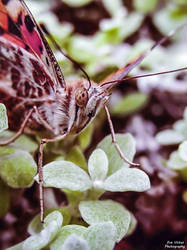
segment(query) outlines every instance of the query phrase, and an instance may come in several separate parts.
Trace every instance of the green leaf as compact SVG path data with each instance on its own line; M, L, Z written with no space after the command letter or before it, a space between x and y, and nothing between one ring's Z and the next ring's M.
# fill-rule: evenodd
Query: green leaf
M65 161L55 161L48 164L43 167L43 175L44 185L48 187L52 187L68 189L74 191L79 191L83 192L91 188L92 184L87 173L77 166L71 162Z
M7 129L8 127L8 119L6 111L6 108L4 104L0 103L0 132L1 132Z
M89 246L86 240L85 240L79 236L73 234L71 235L66 239L62 248L60 249L63 250L90 250Z
M79 236L83 236L83 235L87 230L87 228L79 225L69 225L62 227L59 232L55 240L54 240L50 246L50 250L61 250L61 248L65 241L69 236L73 234Z
M184 118L187 122L187 107L185 107L183 115Z
M169 129L162 131L157 134L155 138L159 144L160 143L162 145L169 145L176 144L180 143L184 138L182 134L177 131Z
M168 161L167 162L167 166L170 168L174 170L179 170L186 169L187 167L187 161L185 161L180 157L178 152L176 151L172 153L171 154Z
M44 228L45 228L55 223L55 227L58 229L60 229L63 222L63 218L60 212L56 211L53 211L53 212L46 216L44 220Z
M7 212L9 208L10 200L10 194L9 189L1 179L0 180L0 217L3 217Z
M185 142L182 142L179 146L178 152L180 157L182 160L187 162L187 141L183 141Z
M141 170L136 168L122 168L116 172L108 177L105 181L104 184L104 189L107 191L117 192L132 191L142 192L148 190L150 187L150 183L149 178L147 174Z
M147 100L147 96L145 94L136 92L138 93L132 93L127 95L121 100L115 106L112 110L112 114L116 115L120 115L121 116L129 114L138 110L144 106Z
M28 229L29 230L27 230L30 235L34 235L38 234L42 231L43 227L43 223L42 225L40 218L40 214L37 214L32 220L29 224ZM45 209L45 213L46 215L46 211Z
M93 181L98 180L104 180L107 174L108 170L108 160L107 156L103 150L101 149L97 149L95 150L94 150L89 158L88 163L88 168L90 176Z
M63 224L64 226L69 224L72 216L71 210L67 207L65 206L62 207L57 210L63 215Z
M73 146L75 147L72 147L68 153L68 154L65 159L66 161L70 161L77 165L78 166L79 166L83 169L87 171L87 163L85 158L84 155L81 150L78 146Z
M108 12L109 12L111 16L115 16L120 13L121 9L122 10L125 12L126 10L121 0L117 0L113 1L103 0L104 7L105 7Z
M98 223L107 222L111 221L116 226L117 232L116 241L118 242L124 237L128 230L130 224L131 218L131 216L129 212L120 204L111 200L106 200L104 201L84 201L80 202L79 207L80 212L83 219L90 225L94 225Z
M25 135L21 135L15 142L11 143L11 147L12 146L16 148L21 149L25 151L27 151L31 153L36 151L38 147L38 144L32 140L32 139ZM9 131L7 130L0 134L0 141L4 141L8 139L9 139L15 135L15 132Z
M9 186L14 188L27 187L31 186L33 182L35 174L36 174L37 170L37 166L33 158L28 152L10 147L1 147L0 150L0 175L4 182L8 184Z
M174 123L173 128L173 129L183 136L183 138L187 138L187 121L185 120L178 120L178 121Z
M154 10L157 4L158 4L158 0L133 0L133 4L137 12L138 11L144 13L148 13Z
M94 0L63 0L63 2L64 2L68 5L72 7L80 7L85 5L88 4Z
M93 123L92 123L88 126L79 134L78 139L80 146L84 151L89 145L90 145L92 137L93 131L93 127L94 129Z
M133 214L131 212L131 220L128 231L126 235L127 236L128 234L128 236L132 234L134 231L137 225L137 221Z
M56 211L60 212L63 217L63 225L65 225L69 223L71 218L71 213L69 209L65 206L64 206L59 209L52 208L48 209L45 209L44 213L44 217L45 217L54 211ZM29 224L28 228L28 232L30 235L34 235L40 233L43 227L43 225L40 220L40 214L37 214L32 220Z
M114 248L116 237L116 228L112 222L110 220L109 222L99 223L88 227L88 229L84 236L88 242L90 247L90 250L111 250Z
M97 148L102 148L100 149L104 150L107 155L109 162L109 166L108 175L110 175L118 170L122 167L124 166L128 167L130 165L125 162L121 158L114 145L112 142L111 135L110 135L106 137L97 145ZM133 137L129 134L128 133L126 134L116 134L116 139L123 153L127 158L128 160L132 161L136 151L135 145L135 141Z
M44 219L44 229L38 234L31 236L24 241L23 244L22 250L38 250L43 248L48 245L48 243L52 241L59 231L62 225L63 219L61 213L57 212L59 211L55 211L51 213Z

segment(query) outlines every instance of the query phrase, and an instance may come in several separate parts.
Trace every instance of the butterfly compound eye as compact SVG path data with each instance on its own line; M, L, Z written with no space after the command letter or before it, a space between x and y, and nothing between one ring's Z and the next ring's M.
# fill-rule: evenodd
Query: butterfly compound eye
M87 90L83 87L79 88L78 88L75 93L75 99L76 103L79 107L83 107L86 106L86 105L88 101L88 94Z

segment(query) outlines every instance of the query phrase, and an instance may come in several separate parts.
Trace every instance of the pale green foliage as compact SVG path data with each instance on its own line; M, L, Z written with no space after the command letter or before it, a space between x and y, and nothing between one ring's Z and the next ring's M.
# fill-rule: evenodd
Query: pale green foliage
M86 240L83 239L73 234L71 234L65 241L62 248L60 249L63 250L90 250L90 248Z
M53 242L50 247L51 249L52 250L60 250L65 241L69 236L73 234L74 235L83 237L83 235L87 230L87 228L79 225L66 225L68 226L63 226L59 232L56 238Z
M92 180L95 181L100 180L104 180L106 177L108 170L108 159L104 151L100 149L96 149L91 155L88 162L88 167L89 173L91 177Z
M129 167L129 164L125 163L120 157L118 152L117 152L113 143L112 142L111 136L110 135L106 137L96 146L101 149L104 150L107 155L109 163L109 166L108 175L110 175L115 172L123 166ZM129 161L132 161L136 151L135 146L135 141L133 137L129 134L116 134L116 137L118 144L120 147L122 151Z
M174 123L172 129L167 129L160 132L156 135L156 139L160 144L165 145L179 144L178 150L171 153L169 158L166 163L167 167L168 167L173 170L177 171L184 180L187 181L187 108L185 108L182 120L179 120Z
M172 152L167 163L166 163L168 167L176 171L180 174L181 178L187 181L187 141L183 141L179 146L177 151Z
M2 132L2 131L7 129L8 127L8 120L6 112L6 109L3 103L2 105L0 102L0 132Z
M154 10L157 4L158 4L158 0L133 0L133 4L137 11L143 12L144 13L148 13Z
M33 179L36 173L37 166L31 154L30 153L34 152L37 148L37 144L30 139L26 136L22 135L22 136L18 138L15 142L7 146L0 147L0 194L1 192L0 199L0 216L5 215L9 207L9 194L10 188L8 187L17 188L30 187L33 183ZM13 136L16 133L5 130L8 128L8 121L6 113L6 109L4 105L0 103L0 141L5 141Z
M108 250L112 250L115 244L116 233L116 228L112 221L107 221L107 222L92 224L94 225L89 226L87 231L84 235L84 237L87 241L89 243L90 249L91 250L101 250L99 249Z
M111 113L118 116L122 116L127 115L136 111L137 111L145 105L147 100L147 96L145 94L137 92L138 93L133 93L126 95L118 101L114 107L112 108Z
M99 142L98 148L91 155L88 161L88 171L89 175L82 169L71 162L67 161L55 161L48 164L43 167L43 174L44 186L49 187L53 187L60 188L64 190L75 191L82 192L90 190L90 191L94 197L94 192L100 191L97 195L101 195L104 191L118 191L122 192L127 191L144 191L150 188L150 184L148 176L142 171L135 168L131 169L126 167L129 167L120 157L113 144L111 141L111 137L109 136L104 139L100 144ZM135 143L133 137L129 134L123 135L117 134L117 140L123 151L126 156L132 161L135 153Z
M93 0L64 0L62 1L69 5L73 7L79 7L87 4L91 2Z
M36 151L38 147L38 144L30 138L29 137L25 135L21 135L15 142L11 143L11 147L12 145L13 147L21 149L29 152L32 153ZM5 141L11 138L15 135L15 132L10 131L8 130L4 131L0 134L0 139L1 141Z
M10 250L21 249L40 249L48 246L52 250L75 249L92 250L112 250L116 242L118 242L126 235L130 234L134 229L136 225L136 220L128 210L120 204L111 200L105 200L101 201L97 199L106 191L117 191L121 192L126 191L144 191L150 188L150 182L148 176L142 171L135 168L131 168L123 162L113 146L110 135L98 144L98 148L93 151L88 160L88 165L84 170L80 167L69 161L59 160L44 165L43 170L43 174L44 186L60 188L66 193L69 204L61 208L47 210L45 220L44 226L39 222L39 214L33 219L29 226L28 230L31 236L20 244L15 246ZM135 142L133 138L130 134L117 134L117 140L121 147L122 151L130 157L129 159L132 160L135 153ZM14 154L15 150L14 148L7 152L7 146L2 153L11 156ZM80 222L80 215L82 218L82 225L75 225ZM71 221L76 223L72 225L66 225ZM36 176L35 180L38 180L38 176Z
M156 139L160 144L165 145L177 144L187 139L187 108L185 108L183 118L183 120L180 120L174 123L173 128L171 129L164 130L160 132L156 135Z
M80 191L82 192L87 190L91 187L91 183L89 179L89 177L86 172L71 162L65 161L56 161L48 164L43 167L43 174L44 186L50 187L63 188L68 189L74 191Z
M92 225L103 222L111 221L116 226L117 232L115 240L118 242L122 239L127 232L130 224L131 218L130 213L120 204L110 200L107 200L103 201L84 201L80 202L79 208L81 213L81 215L86 222L91 225Z
M119 191L123 192L126 191L134 191L141 192L145 191L150 188L150 183L149 178L145 172L136 168L122 168L107 178L104 183L104 189L110 191L114 191L112 192Z
M34 176L35 176L37 169L36 163L35 162L32 157L28 152L11 147L8 147L4 148L0 148L0 176L4 182L8 184L11 187L18 188L23 187L27 187L32 185Z
M19 250L17 249L24 250L37 250L42 249L46 246L52 241L59 231L62 225L63 219L62 215L59 213L60 212L54 211L46 217L44 221L43 228L40 233L31 236L21 243L15 246L8 249L9 250Z

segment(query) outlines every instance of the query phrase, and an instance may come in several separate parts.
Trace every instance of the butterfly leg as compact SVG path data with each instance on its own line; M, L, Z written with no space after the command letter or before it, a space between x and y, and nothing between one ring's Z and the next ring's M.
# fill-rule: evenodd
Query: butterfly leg
M43 163L43 157L44 145L49 142L53 142L61 140L65 138L66 134L64 134L59 136L58 136L52 139L46 139L48 138L41 139L40 145L39 147L38 164L38 177L39 187L40 205L40 219L43 224L44 221L44 198L43 181L43 169L42 171Z
M35 109L31 109L28 113L25 119L21 125L20 129L18 131L14 136L9 139L5 141L0 142L0 146L4 146L9 144L15 141L23 132L26 125L34 110Z
M130 161L126 158L121 150L119 145L118 144L116 140L116 138L113 125L112 122L109 111L106 105L104 107L105 109L108 121L111 133L112 141L116 149L120 156L124 161L132 166L139 166L139 164L135 163L134 163Z

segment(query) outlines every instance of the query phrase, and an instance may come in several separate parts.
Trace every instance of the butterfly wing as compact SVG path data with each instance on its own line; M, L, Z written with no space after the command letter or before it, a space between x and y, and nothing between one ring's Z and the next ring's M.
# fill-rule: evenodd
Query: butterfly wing
M124 79L128 74L131 70L141 63L143 59L147 56L148 52L147 50L146 52L145 52L136 58L135 58L125 66L121 68L115 72L106 77L100 84L103 88L107 90L110 89L118 83L118 81Z
M42 32L36 23L25 3L21 0L0 0L0 35L19 46L23 48L30 53L35 55L42 64L43 62L43 67L47 73L51 76L54 87L56 90L59 86L61 87L65 87L65 82L62 73L54 56L45 38L44 37Z

